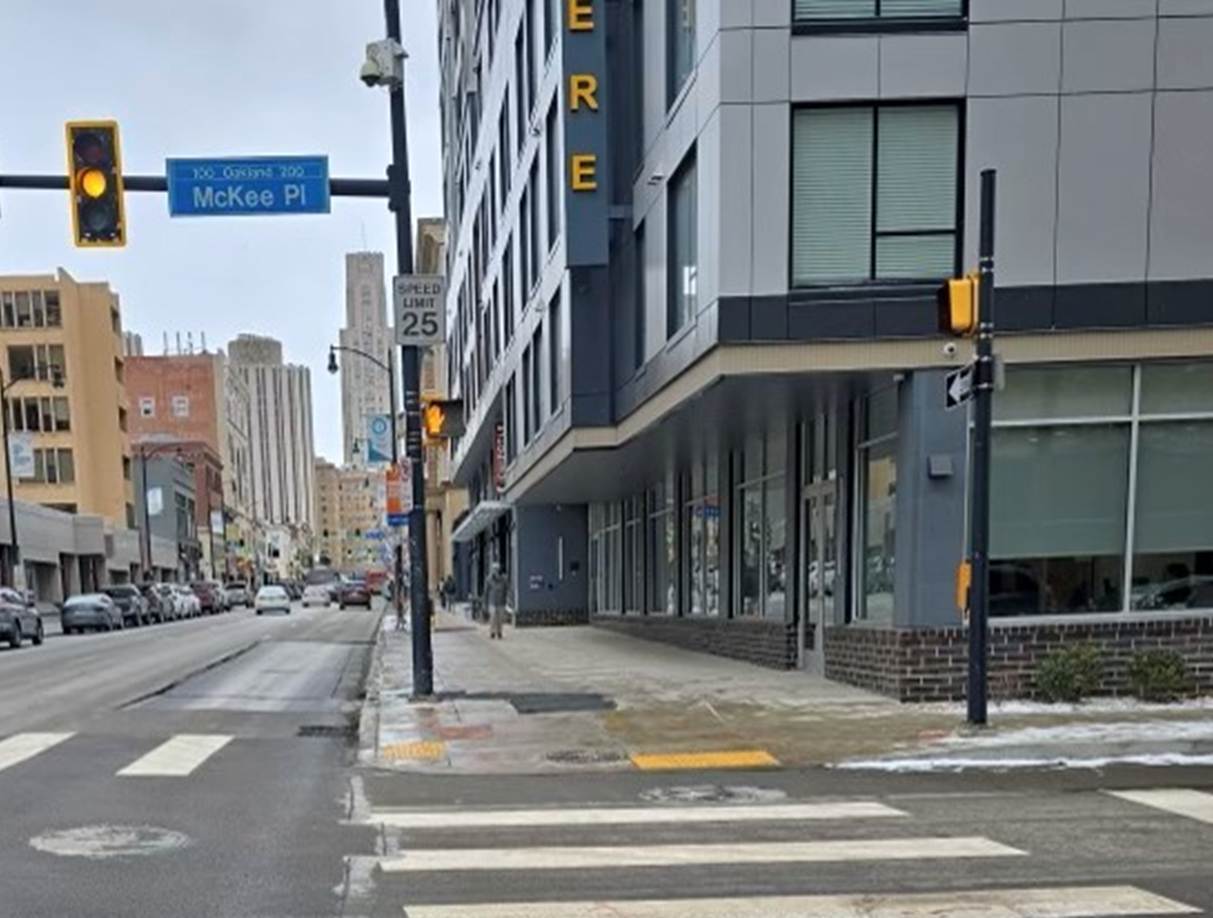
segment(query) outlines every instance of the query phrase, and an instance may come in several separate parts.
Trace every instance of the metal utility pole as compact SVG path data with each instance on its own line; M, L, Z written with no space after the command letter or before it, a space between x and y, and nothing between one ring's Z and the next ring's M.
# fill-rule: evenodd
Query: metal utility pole
M987 722L988 662L990 484L993 395L995 382L993 342L995 329L995 298L994 279L996 171L988 168L981 173L981 197L979 267L980 277L979 309L974 378L974 420L970 517L972 580L970 589L969 662L967 694L967 717L970 724L983 725Z
M11 553L10 559L11 563L8 579L9 585L15 587L24 586L19 582L20 554L13 489L12 468L12 455L9 444L9 413L6 403L3 407L3 441L6 475L6 491L10 531ZM2 370L0 370L0 393L5 392L10 384L5 384Z
M420 349L414 346L401 346L401 360L406 446L406 461L410 464L412 498L408 521L410 564L410 610L413 678L413 694L417 697L430 696L433 691L433 665L428 585L420 406ZM389 86L389 100L392 146L392 162L387 171L389 190L389 209L395 214L398 275L413 274L413 254L407 133L403 78ZM399 0L384 0L387 37L402 45Z

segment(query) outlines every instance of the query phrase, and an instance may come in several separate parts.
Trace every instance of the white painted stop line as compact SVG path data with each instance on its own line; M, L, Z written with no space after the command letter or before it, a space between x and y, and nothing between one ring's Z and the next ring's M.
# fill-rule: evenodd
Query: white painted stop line
M116 773L120 776L161 776L174 777L187 776L213 755L229 743L233 737L229 735L205 734L178 734Z
M404 910L409 918L599 918L608 914L613 918L739 918L936 918L962 915L966 918L1096 918L1100 916L1155 916L1195 914L1201 910L1130 886L977 890L961 892L894 894L797 896L748 898L621 901L545 902L427 906L410 905Z

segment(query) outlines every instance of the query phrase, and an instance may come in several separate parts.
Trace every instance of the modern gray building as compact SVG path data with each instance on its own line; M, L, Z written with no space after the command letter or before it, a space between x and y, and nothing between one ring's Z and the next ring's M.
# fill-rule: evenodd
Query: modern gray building
M979 173L998 170L996 323L1007 374L995 405L991 670L995 694L1031 693L1034 659L1061 640L1089 640L1106 649L1108 688L1119 691L1134 641L1178 649L1202 685L1213 686L1213 477L1213 134L1213 1L1183 0L439 0L448 233L448 376L467 409L468 430L454 451L456 481L470 487L471 509L455 531L481 565L497 556L511 569L520 622L583 621L781 667L803 667L903 698L958 697L964 690L965 630L955 602L954 570L965 553L969 416L945 407L945 375L972 358L968 341L952 349L936 331L935 291L943 279L976 268Z

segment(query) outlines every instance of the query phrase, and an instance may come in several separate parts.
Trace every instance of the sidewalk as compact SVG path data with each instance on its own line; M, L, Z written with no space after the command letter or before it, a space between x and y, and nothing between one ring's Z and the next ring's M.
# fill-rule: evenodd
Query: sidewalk
M1080 708L1019 703L991 707L991 729L975 733L965 728L963 704L906 705L802 672L781 672L588 627L508 630L504 641L489 641L487 628L443 611L435 615L433 699L411 702L411 648L408 633L395 631L392 617L386 616L364 710L361 761L378 767L436 773L525 774L592 770L824 765L909 771L983 767L1107 764L1113 761L1213 764L1213 700L1175 707L1148 706L1122 701L1095 702Z

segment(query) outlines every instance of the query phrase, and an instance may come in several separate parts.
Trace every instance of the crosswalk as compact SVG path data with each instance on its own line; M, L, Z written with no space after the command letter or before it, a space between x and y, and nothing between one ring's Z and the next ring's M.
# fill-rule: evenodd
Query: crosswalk
M182 734L174 735L117 770L114 776L126 778L167 777L185 777L191 775L229 744L234 737L224 734ZM75 738L78 743L86 739L73 732L45 733L17 733L0 741L0 773L32 760L41 755L69 743Z
M1035 867L999 872L998 863L1028 862L1034 852L981 835L942 833L938 823L918 832L913 814L874 799L662 806L585 806L453 808L368 808L361 820L380 827L394 840L370 863L350 866L377 885L375 914L391 911L412 918L762 918L1099 918L1198 914L1202 910L1154 891L1118 881L1022 883ZM1213 796L1199 791L1117 792L1123 801L1213 822ZM966 888L934 890L908 878L925 876L970 878ZM746 896L746 870L762 871Z

